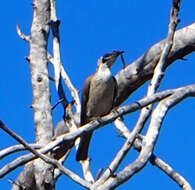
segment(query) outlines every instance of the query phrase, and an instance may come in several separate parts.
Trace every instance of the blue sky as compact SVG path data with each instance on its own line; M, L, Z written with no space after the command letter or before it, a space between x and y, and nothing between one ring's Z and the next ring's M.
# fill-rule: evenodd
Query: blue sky
M58 16L61 21L61 47L62 61L75 86L79 89L82 88L85 78L95 71L97 59L104 54L115 49L124 50L126 62L129 63L139 57L151 46L165 37L166 37L171 3L170 0L157 1L155 0L139 2L135 0L130 1L126 0L121 1L117 0L96 1L92 0L80 1L69 1L57 0ZM2 2L0 39L1 44L0 59L0 117L6 124L10 128L16 132L29 142L34 142L33 112L29 107L32 102L32 95L30 79L30 71L28 63L24 57L29 55L29 46L17 36L16 29L18 23L25 34L30 34L30 30L32 19L32 10L31 1L27 0L25 1ZM188 180L195 188L194 159L195 161L194 145L195 124L194 114L195 100L191 98L185 101L177 107L172 109L168 114L164 122L159 139L154 152L170 164ZM94 176L100 167L106 167L124 142L118 135L112 124L108 126L96 132L93 139L90 151L92 157L93 169ZM159 170L148 163L146 167L143 171L136 175L127 183L119 188L120 190L129 189L149 189L153 190L170 189L179 189L175 183ZM168 69L162 84L161 90L170 88L174 88L194 83L195 55L192 54L186 57L188 61L178 61ZM194 0L182 1L180 16L181 22L178 27L181 28L195 22L195 14L194 10L195 4ZM57 189L62 190L65 186L69 189L83 189L67 178L68 177L62 176L57 185ZM10 189L11 186L7 179L11 178L14 180L22 168L20 168L0 180L0 187L4 189ZM0 145L0 149L17 143L4 132L0 130L1 141ZM74 160L75 154L75 150L73 150L67 162L66 166L80 173L81 171L79 164ZM127 101L129 103L139 99L145 95L147 86L145 85L130 97ZM128 116L125 120L131 130L134 125L139 113L135 113ZM137 153L133 150L128 156L122 165L122 169L128 163L136 158ZM60 105L54 112L54 124L63 116ZM116 74L122 67L121 61L117 61L113 68L113 73ZM0 161L0 167L13 159L20 154L18 154ZM57 101L53 83L51 84L52 93L52 105Z

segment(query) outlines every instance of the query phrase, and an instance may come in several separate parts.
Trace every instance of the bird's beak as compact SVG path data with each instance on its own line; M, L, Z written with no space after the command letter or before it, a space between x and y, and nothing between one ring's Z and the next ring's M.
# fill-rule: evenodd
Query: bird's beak
M115 51L112 52L113 56L119 57L118 56L124 53L124 51L113 50Z
M124 53L124 51L117 51L118 55L120 55Z
M107 62L108 66L111 67L114 63L118 57L119 56L123 54L124 52L125 51L121 51L115 50L111 53L112 55L111 59Z

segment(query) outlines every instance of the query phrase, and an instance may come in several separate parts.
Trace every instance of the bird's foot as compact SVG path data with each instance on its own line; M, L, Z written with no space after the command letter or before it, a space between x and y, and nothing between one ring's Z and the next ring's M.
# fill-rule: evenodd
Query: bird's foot
M103 121L101 117L99 115L97 118L96 116L96 121L101 124Z
M118 107L119 106L115 107L110 111L114 114L119 114Z
M91 117L91 121L93 122L96 121L101 124L102 122L102 120L100 116L96 116L98 117Z

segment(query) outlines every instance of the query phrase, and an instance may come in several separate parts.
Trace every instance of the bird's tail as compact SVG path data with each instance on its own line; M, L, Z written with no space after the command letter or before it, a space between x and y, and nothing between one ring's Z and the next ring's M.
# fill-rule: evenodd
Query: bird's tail
M88 132L84 134L81 136L81 138L78 149L76 155L76 159L77 161L86 160L88 157L88 151L91 138L92 134L92 132Z

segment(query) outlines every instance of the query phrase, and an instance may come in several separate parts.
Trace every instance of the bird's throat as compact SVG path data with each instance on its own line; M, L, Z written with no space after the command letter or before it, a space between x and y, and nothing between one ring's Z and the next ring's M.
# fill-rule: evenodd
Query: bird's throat
M106 81L106 80L111 78L112 76L112 74L109 67L105 64L100 64L98 68L98 71L96 73L97 78L99 78Z

